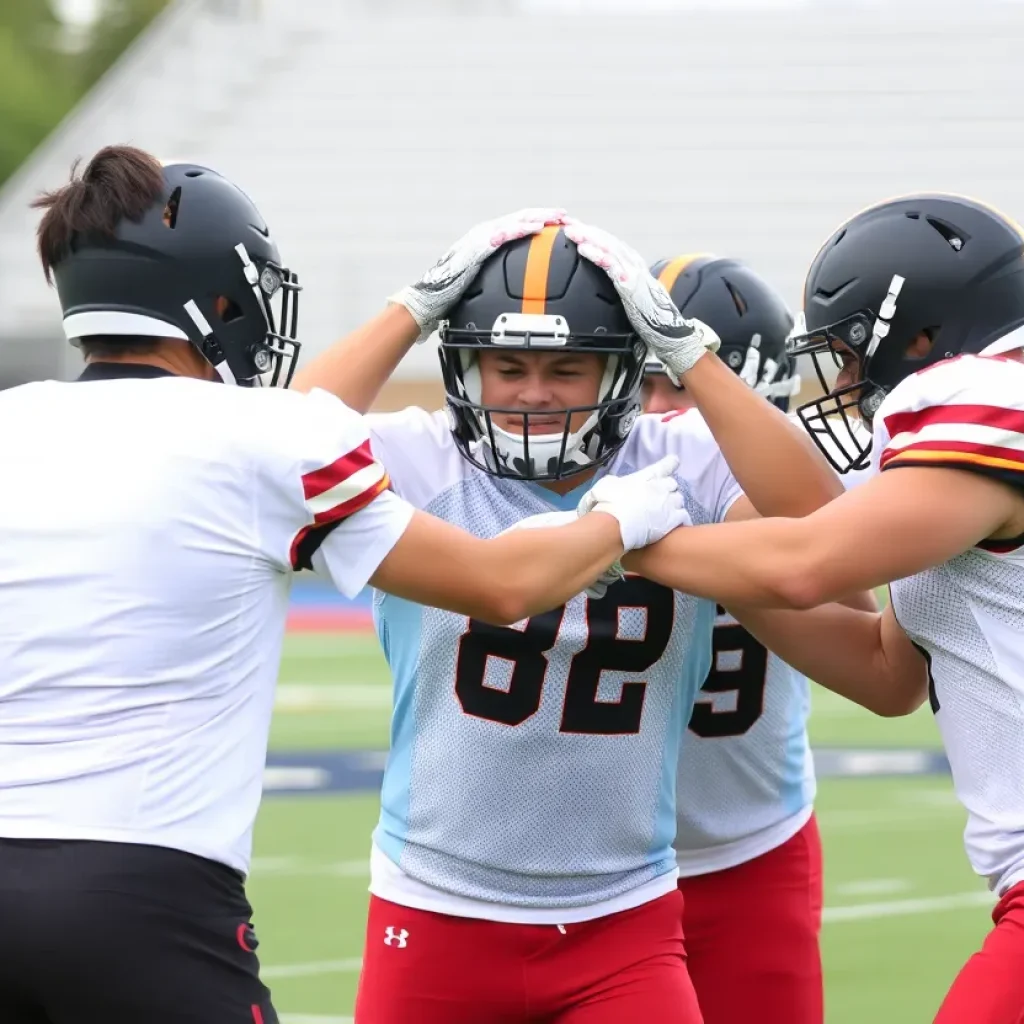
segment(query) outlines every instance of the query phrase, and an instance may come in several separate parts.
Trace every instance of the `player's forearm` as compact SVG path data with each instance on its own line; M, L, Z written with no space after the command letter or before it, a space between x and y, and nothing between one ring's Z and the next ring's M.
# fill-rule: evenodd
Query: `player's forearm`
M320 388L337 396L350 408L361 413L367 412L398 365L414 344L419 334L419 327L404 306L392 304L353 332L332 345L296 374L291 387L302 392Z
M897 637L893 629L887 629L883 613L859 611L839 604L828 604L809 611L789 611L731 608L731 612L757 639L785 661L817 683L881 716L891 717L911 714L927 697L927 668L924 659L905 637Z
M567 526L511 532L482 543L480 560L474 562L473 571L490 582L491 587L500 591L502 603L497 610L506 624L558 607L581 592L592 583L620 557L623 551L621 530L617 519L609 514L594 511Z
M426 513L417 511L412 514L404 531L370 577L370 583L379 590L421 605L439 608L497 625L508 625L564 604L600 577L623 554L622 529L617 518L605 512L592 512L568 525L508 532L486 541Z
M762 516L804 516L843 493L843 485L804 430L745 384L716 357L708 355L699 359L683 377L683 382L709 427L734 475L755 508Z
M822 595L817 580L803 567L814 559L806 524L802 520L778 518L677 529L655 545L628 554L622 561L626 568L673 589L727 605L795 609L809 608L827 601L845 598L848 594Z

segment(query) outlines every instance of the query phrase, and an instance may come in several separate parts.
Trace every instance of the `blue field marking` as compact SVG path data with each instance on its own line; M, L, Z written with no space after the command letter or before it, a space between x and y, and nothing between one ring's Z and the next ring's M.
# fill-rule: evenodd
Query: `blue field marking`
M264 773L264 795L290 795L319 792L344 793L372 792L380 789L387 756L387 751L312 751L299 753L270 753Z
M370 793L379 791L387 756L387 751L311 751L299 753L270 753L264 777L264 795L292 796L304 794ZM949 764L942 751L907 748L814 748L814 762L818 778L893 777L949 774Z

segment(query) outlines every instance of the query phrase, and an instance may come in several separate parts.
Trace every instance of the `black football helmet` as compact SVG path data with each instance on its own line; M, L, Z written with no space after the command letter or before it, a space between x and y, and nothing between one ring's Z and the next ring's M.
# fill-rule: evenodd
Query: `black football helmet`
M754 271L738 260L718 257L710 254L693 254L660 261L650 269L666 288L683 316L706 323L722 339L718 356L749 385L784 411L788 411L790 398L800 390L800 377L794 374L794 365L787 353L786 342L795 322L784 300ZM656 358L648 356L647 373L664 373L664 368Z
M472 284L439 326L439 351L451 428L460 453L472 464L492 475L536 481L560 480L605 463L621 447L637 418L646 347L632 328L622 304L606 274L579 255L576 247L557 226L548 226L535 235L508 243L486 260ZM544 352L578 350L608 357L597 401L591 406L544 411L547 417L554 411L565 418L560 432L529 435L529 412L483 405L478 356L485 349ZM492 421L494 413L522 415L524 424L522 435L504 430ZM589 413L582 427L572 431L572 414Z
M65 335L73 342L99 336L106 341L143 337L190 340L226 381L248 386L265 382L287 387L297 363L299 344L296 340L299 283L296 274L282 265L278 250L259 211L245 193L217 172L198 165L179 163L164 166L164 193L139 221L122 220L113 237L77 238L69 255L54 266L54 277L63 312Z
M930 365L960 354L1008 350L1024 343L1019 336L999 348L997 343L1024 323L1024 238L1018 225L979 201L955 195L923 194L894 199L864 210L834 232L815 257L805 281L803 320L789 342L790 355L810 354L826 396L802 405L797 411L808 432L840 473L868 467L871 434L854 430L851 420L859 418L869 425L886 395L905 378ZM828 371L843 367L845 361L855 360L854 382L837 388L828 380ZM915 344L922 334L932 343L925 355L916 354Z

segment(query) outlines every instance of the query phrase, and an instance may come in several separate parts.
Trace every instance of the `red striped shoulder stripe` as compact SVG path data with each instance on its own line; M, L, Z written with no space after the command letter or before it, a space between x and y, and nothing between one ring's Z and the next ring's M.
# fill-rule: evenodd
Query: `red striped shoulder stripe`
M315 548L329 532L344 519L363 509L390 487L390 479L385 472L378 482L350 499L314 516L314 521L300 529L296 534L290 546L290 563L297 568L300 548L311 534L323 534L316 538Z
M918 411L904 411L893 413L885 417L885 425L891 437L904 433L915 433L929 426L939 424L953 424L985 426L1024 434L1024 410L1011 409L1006 407L980 404L954 404L929 407Z
M931 464L946 462L952 464L965 463L1024 473L1024 450L968 442L948 440L914 442L898 449L883 451L879 461L881 470L894 463L924 462Z
M356 448L326 466L303 475L302 480L305 497L307 501L337 486L362 469L366 469L375 462L369 439L367 440Z

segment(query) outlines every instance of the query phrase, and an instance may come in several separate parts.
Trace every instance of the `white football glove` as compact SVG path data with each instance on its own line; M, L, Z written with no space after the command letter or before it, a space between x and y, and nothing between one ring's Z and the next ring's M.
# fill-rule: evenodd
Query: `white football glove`
M389 298L388 302L404 305L421 328L420 341L424 340L435 330L447 311L465 292L476 276L482 263L502 246L509 242L540 232L546 224L562 224L567 212L557 208L528 208L477 225L456 242L415 284L405 287Z
M619 521L625 550L629 551L655 543L677 527L693 525L689 514L683 507L683 499L673 475L679 464L678 456L669 455L637 472L622 477L606 476L599 480L581 500L577 508L577 514L582 516L592 511L600 511L614 515Z
M563 526L577 521L579 513L575 511L556 511L541 513L525 518L502 532L502 534L521 529L552 527ZM609 586L623 578L624 573L620 564L616 562L588 587L584 591L587 597L598 600L604 597Z
M564 224L565 235L577 245L580 255L605 271L623 302L627 315L635 331L664 365L669 378L679 387L682 377L706 351L716 352L721 344L717 334L703 322L684 318L673 302L664 286L652 275L647 264L636 251L607 232L568 217Z

